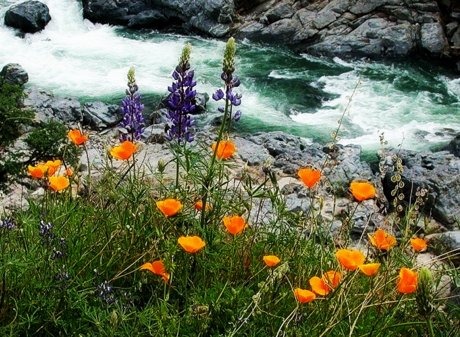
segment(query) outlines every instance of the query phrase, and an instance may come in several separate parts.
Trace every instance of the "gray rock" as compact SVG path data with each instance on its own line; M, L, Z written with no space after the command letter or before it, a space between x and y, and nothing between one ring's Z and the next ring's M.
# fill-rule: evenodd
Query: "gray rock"
M80 102L74 98L58 98L60 99L55 99L51 102L50 107L53 113L53 116L58 119L65 123L69 123L82 122L83 120L83 116Z
M430 247L434 247L438 254L442 254L446 260L452 261L456 266L460 266L460 231L449 231L444 233L434 234L427 236L428 242Z
M193 114L198 114L203 113L206 111L206 107L207 103L209 100L209 94L205 93L197 93L195 97L195 105L196 107L194 111L193 110Z
M157 10L147 10L143 11L129 19L128 23L128 27L133 28L148 28L152 27L155 28L159 27L163 27L167 24L168 20L162 13Z
M132 9L133 3L128 0L82 0L83 6L83 14L84 18L88 19L94 22L109 24L127 24L132 17L129 13L130 5ZM141 0L134 0L134 4L141 3ZM146 6L144 10L149 10Z
M320 145L316 144L309 144L304 140L299 137L289 135L283 132L270 132L266 133L260 133L247 137L248 140L264 147L273 158L274 156L274 167L281 169L284 173L291 174L297 174L298 168L306 166L315 166L324 159L325 155Z
M447 37L452 37L453 35L456 31L459 26L459 24L456 20L445 25L446 33Z
M261 145L255 143L246 139L239 137L235 137L234 140L237 150L238 155L240 156L243 161L247 162L249 166L260 165L269 160L273 159L265 148Z
M453 34L450 40L453 46L458 47L460 47L460 28L459 26Z
M399 5L401 1L395 0L359 0L350 8L350 12L357 15L360 15L369 13L380 7L387 5Z
M11 27L20 29L23 33L34 33L39 31L43 29L51 19L48 6L38 1L27 1L13 6L6 11L4 20L6 25Z
M421 30L421 46L428 51L433 54L440 54L444 52L448 48L448 44L447 39L444 33L442 25L438 22L434 23L427 23L422 25Z
M444 150L448 151L454 155L455 156L460 158L460 134L458 134L445 148Z
M340 15L332 10L327 9L329 10L323 10L318 13L316 17L313 21L314 26L318 29L322 29L330 24L336 20Z
M162 144L166 141L165 134L165 124L154 124L156 125L151 125L144 129L144 131L142 135L142 140L146 143L153 143Z
M101 130L115 125L121 121L122 117L119 110L119 106L115 105L108 105L102 102L92 102L84 104L82 111L83 115L83 122L88 125L97 130Z
M0 77L2 77L5 82L11 84L15 85L19 85L21 86L28 82L28 73L23 69L21 65L13 63L11 63L4 66L0 73Z
M311 206L311 199L307 198L300 197L295 193L285 196L286 208L289 212L302 212L307 213Z
M401 176L401 181L405 183L402 191L407 202L416 200L416 191L423 188L428 191L428 195L425 205L425 211L438 221L449 229L453 229L456 223L460 218L460 182L460 159L445 151L433 153L419 153L411 151L400 150L400 151L393 150L384 155L380 154L381 159L385 161L389 168L392 166L393 156L397 154L402 161L404 170ZM388 171L384 179L384 186L385 194L389 196L394 184L391 180L392 172Z
M294 15L294 11L291 6L286 3L282 3L274 7L267 12L266 11L265 15L268 21L268 23L272 23L282 19L289 18L290 18Z

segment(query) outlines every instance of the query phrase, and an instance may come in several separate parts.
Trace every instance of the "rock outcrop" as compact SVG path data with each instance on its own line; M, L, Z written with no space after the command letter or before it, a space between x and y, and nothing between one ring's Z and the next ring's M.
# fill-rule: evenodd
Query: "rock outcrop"
M449 58L453 60L460 55L460 6L450 1L420 0L401 1L397 0L324 0L313 1L299 0L260 0L256 1L234 0L199 0L195 1L175 0L117 0L84 0L84 15L91 20L105 23L122 24L132 27L161 27L169 29L177 27L188 32L195 32L214 37L222 37L233 35L255 41L289 46L295 50L320 55L353 57L362 56L375 58L390 57L407 57L413 54L426 55L437 58Z
M19 29L25 33L34 33L39 31L43 29L48 23L51 19L50 13L48 8L46 4L33 0L35 1L27 1L13 6L6 11L4 20L6 25L15 28Z

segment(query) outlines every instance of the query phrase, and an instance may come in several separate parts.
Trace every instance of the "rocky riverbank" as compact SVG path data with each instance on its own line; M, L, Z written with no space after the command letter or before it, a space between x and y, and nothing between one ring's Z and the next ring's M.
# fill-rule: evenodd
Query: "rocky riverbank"
M200 33L208 36L220 38L234 35L254 41L286 45L298 51L312 54L344 57L397 58L413 56L441 59L456 62L460 70L460 4L450 0L413 0L409 1L391 0L325 0L321 1L291 0L276 1L272 0L247 1L241 0L226 0L176 1L153 0L117 1L83 0L84 16L90 20L96 22L124 25L133 28L149 28L184 31L188 33Z
M295 181L297 169L306 166L322 167L327 182L324 186L323 195L327 196L332 190L339 199L347 194L349 182L356 179L372 181L379 191L379 198L367 209L354 213L362 220L354 219L357 226L382 226L383 216L374 216L372 222L364 224L364 220L372 213L378 214L384 209L388 211L394 185L393 175L399 174L404 185L397 194L403 195L402 204L413 203L417 197L416 193L423 189L428 191L424 206L425 213L432 217L447 229L454 230L458 227L460 216L460 160L457 149L459 139L454 139L448 147L451 152L447 151L420 153L402 150L389 149L379 153L381 165L375 167L361 160L361 147L354 145L332 145L310 143L301 138L281 132L269 132L244 136L236 134L235 139L238 150L238 156L242 167L246 165L259 170L265 165L275 171L283 183L292 210L305 210L308 205L303 203L305 195L294 186L289 186L291 180ZM97 102L80 103L77 98L67 97L57 97L51 93L34 87L28 87L25 91L23 106L36 112L36 122L57 120L71 127L79 124L92 131L95 147L89 149L91 154L90 165L102 164L105 149L116 137L117 132L116 127L121 118L118 106ZM155 167L160 159L169 160L170 155L164 138L165 110L160 109L148 115L156 118L148 118L143 138L146 166ZM27 73L18 65L12 64L4 67L2 71L3 77L9 82L24 85L27 81ZM209 143L215 136L210 125L204 130L199 130L197 138ZM395 158L400 158L402 165L401 172L395 172L396 165ZM81 159L86 162L86 158Z

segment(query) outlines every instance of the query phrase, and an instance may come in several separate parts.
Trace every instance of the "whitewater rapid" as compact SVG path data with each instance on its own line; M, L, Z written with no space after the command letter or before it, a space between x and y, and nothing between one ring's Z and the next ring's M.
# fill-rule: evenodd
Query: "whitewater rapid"
M432 74L415 66L359 61L347 62L336 58L332 60L303 55L298 55L273 47L266 47L239 41L237 71L242 81L243 102L241 108L244 114L239 128L240 132L283 130L311 140L327 142L339 119L344 115L340 133L340 142L344 144L361 144L366 150L379 147L379 135L383 133L390 145L413 149L424 149L447 141L460 131L460 80L445 74ZM193 45L192 65L196 72L198 91L210 94L222 84L219 78L224 41L152 32L133 32L120 27L96 24L83 20L81 4L75 0L41 0L49 6L52 19L45 29L39 33L22 36L13 29L4 26L2 17L9 6L20 1L14 0L0 0L0 67L8 63L20 63L29 74L30 85L35 85L59 95L105 100L122 96L126 85L126 73L131 66L136 67L137 81L142 93L164 96L184 43L189 42ZM217 106L211 102L210 110L215 110Z

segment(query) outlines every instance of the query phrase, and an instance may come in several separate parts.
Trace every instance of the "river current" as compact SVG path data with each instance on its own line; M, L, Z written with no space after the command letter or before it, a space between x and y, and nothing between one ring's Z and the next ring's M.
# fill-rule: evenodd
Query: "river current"
M243 115L237 127L237 133L280 130L300 136L312 141L327 143L339 120L343 116L339 142L343 144L358 144L368 151L379 148L379 135L383 133L390 145L419 150L439 147L460 132L460 79L442 68L415 60L411 62L377 62L366 60L347 61L337 58L323 58L296 54L283 48L263 46L246 41L238 41L236 72L243 84L238 89L243 95L241 108ZM76 0L41 0L49 6L52 19L43 31L23 36L3 23L4 14L9 6L20 1L14 0L0 0L0 67L8 63L20 63L29 74L29 84L53 91L56 95L75 96L83 101L94 100L117 102L123 96L126 85L126 75L130 66L135 66L137 81L148 109L154 109L159 100L167 94L166 88L172 82L171 73L177 63L183 44L189 41L193 47L191 63L196 75L198 91L210 94L221 85L220 76L224 42L200 37L163 34L153 31L134 31L119 27L92 23L82 18L81 3ZM210 101L208 115L199 117L198 124L213 118L218 105Z

